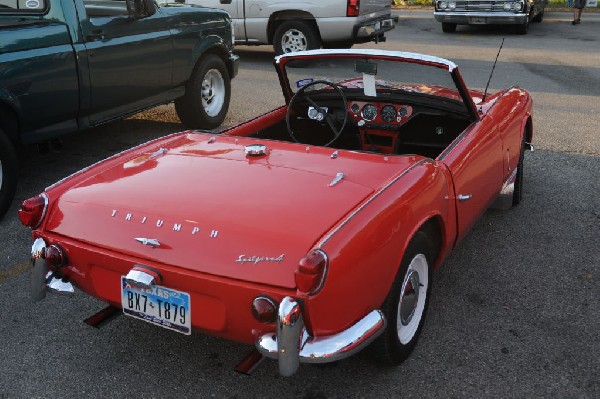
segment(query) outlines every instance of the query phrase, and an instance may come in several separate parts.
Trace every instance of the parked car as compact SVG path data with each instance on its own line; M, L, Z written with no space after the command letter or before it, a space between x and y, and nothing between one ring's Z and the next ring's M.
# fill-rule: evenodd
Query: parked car
M176 109L183 123L190 127L214 128L222 123L228 110L230 95L230 80L237 74L238 58L233 52L232 24L229 15L224 11L204 8L159 6L152 0L38 0L30 1L0 0L0 126L0 218L7 211L16 190L18 169L15 146L43 142L135 113L150 107L175 100Z
M276 2L263 0L248 2L244 0L184 0L188 4L192 4L225 9L232 17L235 27L236 43L248 45L272 44L276 54L280 54L320 48L348 48L357 43L385 41L384 33L394 28L398 20L397 16L391 16L391 2L387 0L370 0L361 2L357 0L326 0L317 2L305 0L290 2Z
M387 363L398 364L411 353L422 330L432 285L433 272L490 205L508 208L522 201L524 152L533 135L531 95L514 86L488 96L466 87L456 65L448 60L420 54L370 50L315 50L280 56L275 60L286 104L219 134L187 131L160 138L110 158L48 187L42 194L25 201L18 213L23 224L33 229L31 297L40 301L47 291L72 295L75 287L109 304L107 308L87 321L95 325L117 312L189 335L193 330L252 345L259 351L240 365L240 371L250 371L262 356L277 359L281 375L292 375L302 363L332 362L351 355L372 343Z
M547 0L488 0L484 1L476 0L434 0L435 9L434 14L435 19L442 23L442 28L443 32L451 33L456 30L457 25L513 25L517 34L527 34L530 22L542 22Z

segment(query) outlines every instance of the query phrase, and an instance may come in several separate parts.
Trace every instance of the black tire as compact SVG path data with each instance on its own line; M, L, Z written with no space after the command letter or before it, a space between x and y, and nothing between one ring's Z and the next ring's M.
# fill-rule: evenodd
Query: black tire
M175 100L175 108L182 123L189 128L198 129L213 129L222 124L228 111L231 96L230 77L224 61L218 55L208 54L199 60L186 85L185 95Z
M374 343L374 350L379 360L390 365L396 365L407 359L416 345L418 338L423 326L428 306L432 283L431 275L433 259L433 246L431 241L425 233L421 231L415 234L408 246L402 260L398 273L382 307L387 324L384 332ZM419 287L416 297L410 297L412 288L415 281ZM403 313L405 320L401 317L401 327L398 323L398 315ZM401 292L405 292L402 296L405 307L400 306ZM417 271L416 281L411 279ZM413 296L416 291L412 290ZM412 309L412 312L406 312Z
M543 10L535 16L532 20L532 22L539 23L543 21L544 14L544 10Z
M525 139L526 137L524 131L521 147L518 165L517 166L517 172L514 185L513 197L512 206L516 206L520 204L522 200L523 193L524 177L524 156L526 145Z
M309 22L303 21L285 21L275 31L273 38L273 44L275 52L278 55L295 51L302 51L321 48L321 43L319 35L314 25Z
M323 43L323 48L326 49L350 49L353 45L354 43L350 41L340 41L342 42L337 42Z
M1 128L0 130L0 219L4 216L11 204L16 191L18 176L18 165L17 156L12 143Z
M446 33L452 33L456 31L457 26L458 25L454 23L450 23L442 22L442 31Z

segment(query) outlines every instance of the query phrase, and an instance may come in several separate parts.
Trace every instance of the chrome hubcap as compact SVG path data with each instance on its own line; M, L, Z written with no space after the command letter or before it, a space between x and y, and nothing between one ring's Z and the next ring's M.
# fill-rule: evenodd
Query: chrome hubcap
M202 83L201 94L203 110L211 117L218 115L222 108L225 100L225 85L224 80L220 72L215 69L211 69L205 75Z
M304 34L300 31L296 29L291 29L286 31L282 38L282 49L284 53L288 53L296 51L302 51L307 50L308 46L307 39Z
M417 254L410 263L402 284L397 312L397 332L399 340L403 344L407 344L414 338L424 312L428 285L429 281L429 269L426 257L422 254Z

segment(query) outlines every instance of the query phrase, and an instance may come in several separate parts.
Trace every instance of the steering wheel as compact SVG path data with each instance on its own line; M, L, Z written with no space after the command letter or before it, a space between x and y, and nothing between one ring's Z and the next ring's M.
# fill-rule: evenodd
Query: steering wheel
M348 120L347 101L345 94L339 86L326 80L316 80L300 88L294 95L290 101L286 114L286 123L289 135L295 143L301 143L295 136L290 124L291 116L291 111L299 98L304 98L309 106L306 111L308 118L320 122L325 121L333 133L333 138L323 146L327 147L332 144L341 134ZM337 93L340 98L344 112L344 119L339 128L337 128L340 124L334 115L329 113L328 107L319 106L306 92L307 89L318 84L328 86L333 88L332 93Z

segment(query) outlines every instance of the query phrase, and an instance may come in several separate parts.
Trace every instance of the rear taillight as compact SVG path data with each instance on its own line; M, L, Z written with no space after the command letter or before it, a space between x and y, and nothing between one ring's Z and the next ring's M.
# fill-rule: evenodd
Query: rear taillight
M276 321L277 311L277 305L272 299L265 296L260 296L255 298L252 304L252 313L254 318L262 323L272 323Z
M298 290L304 293L313 294L317 292L321 287L324 281L328 265L328 259L326 254L321 250L317 249L309 252L306 257L300 260L298 268L295 273L295 281Z
M59 268L63 266L67 263L67 259L65 251L57 245L52 245L46 249L44 255L44 259L46 260L47 264L55 269Z
M24 226L32 228L32 229L38 227L42 222L45 216L48 205L48 199L45 194L41 194L40 196L34 197L28 199L23 202L19 211L18 212L20 221Z
M347 3L347 16L350 17L354 17L359 15L360 1L361 0L348 0Z

